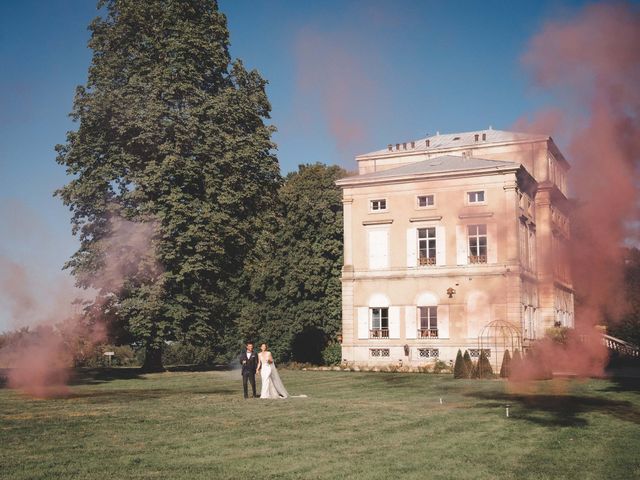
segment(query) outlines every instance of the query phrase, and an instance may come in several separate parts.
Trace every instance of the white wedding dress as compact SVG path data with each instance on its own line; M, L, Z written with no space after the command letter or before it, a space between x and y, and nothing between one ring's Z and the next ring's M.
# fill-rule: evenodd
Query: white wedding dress
M272 356L266 351L265 354L260 354L261 366L261 390L260 399L272 399L287 398L289 395L281 380L274 362L270 363L266 360Z

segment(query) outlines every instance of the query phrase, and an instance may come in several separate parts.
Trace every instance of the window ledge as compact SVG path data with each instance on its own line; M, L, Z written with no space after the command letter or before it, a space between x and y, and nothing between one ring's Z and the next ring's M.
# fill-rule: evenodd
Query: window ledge
M441 215L439 216L417 217L413 217L408 220L411 222L415 222L434 221L438 221L442 220L443 217Z
M362 225L366 226L373 225L378 225L391 224L393 223L393 219L383 219L379 220L366 220L362 222Z
M459 216L460 219L479 218L486 218L493 217L494 213L492 212L485 212L481 213L477 213L461 214Z

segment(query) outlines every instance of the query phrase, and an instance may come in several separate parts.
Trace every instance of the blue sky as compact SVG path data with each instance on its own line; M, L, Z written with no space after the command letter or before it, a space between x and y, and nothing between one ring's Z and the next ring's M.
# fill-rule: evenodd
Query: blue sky
M534 1L435 2L406 0L368 1L220 0L221 10L228 16L232 56L241 58L248 68L257 68L269 82L268 91L273 109L271 122L277 127L278 156L283 174L295 169L298 164L318 161L354 169L353 155L382 148L387 144L424 137L426 133L509 127L519 118L543 107L548 98L533 89L519 61L528 41L546 20L570 15L586 2ZM23 263L42 284L59 282L60 267L78 246L70 231L68 212L51 193L67 181L64 170L55 163L54 145L65 141L65 131L75 128L69 119L75 86L85 82L90 59L87 25L97 13L93 0L42 1L0 2L0 256ZM0 296L0 331L9 327Z

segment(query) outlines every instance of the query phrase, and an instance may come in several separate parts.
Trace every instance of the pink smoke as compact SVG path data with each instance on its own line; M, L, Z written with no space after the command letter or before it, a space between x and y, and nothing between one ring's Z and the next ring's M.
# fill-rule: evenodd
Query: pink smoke
M11 327L23 329L9 336L7 345L0 349L0 367L8 368L8 385L35 397L47 397L63 395L69 392L66 384L70 376L70 370L75 364L91 355L95 346L107 340L108 326L105 319L86 314L84 307L92 305L91 312L101 312L100 305L107 297L97 294L96 290L82 290L75 287L69 277L60 273L56 282L44 282L39 265L24 265L0 256L0 303L9 306ZM153 258L152 238L156 227L153 222L139 223L129 221L114 216L110 221L111 233L99 245L104 256L104 267L90 274L93 287L104 292L117 292L124 287L126 278L134 276L148 280L155 280L161 271Z
M571 196L577 198L578 203L572 215L571 263L574 286L578 300L576 304L576 327L585 336L582 342L569 344L562 352L555 345L539 346L541 355L562 359L581 373L599 373L606 358L594 326L603 323L605 313L614 317L621 314L627 306L624 296L622 245L633 233L632 226L639 218L640 194L640 10L628 3L588 5L571 19L549 21L532 40L523 60L532 74L536 86L553 95L556 101L556 108L537 113L533 121L519 121L515 127L538 133L554 134L558 131L568 144L564 151L572 166L570 174Z
M353 50L354 40L348 34L332 32L324 32L308 27L300 30L295 40L296 76L296 88L294 100L295 119L312 128L318 124L324 124L335 140L339 152L346 157L352 156L356 147L370 140L370 123L373 116L373 104L377 105L374 111L379 111L379 106L383 96L370 71L372 59Z

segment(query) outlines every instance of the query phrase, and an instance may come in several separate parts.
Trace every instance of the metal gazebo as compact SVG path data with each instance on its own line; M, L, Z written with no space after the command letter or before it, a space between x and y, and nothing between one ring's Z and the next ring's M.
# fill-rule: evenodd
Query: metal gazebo
M499 374L505 351L508 350L512 358L516 348L522 353L522 338L520 329L511 323L503 320L494 320L483 327L478 338L478 357L485 351L494 373Z

